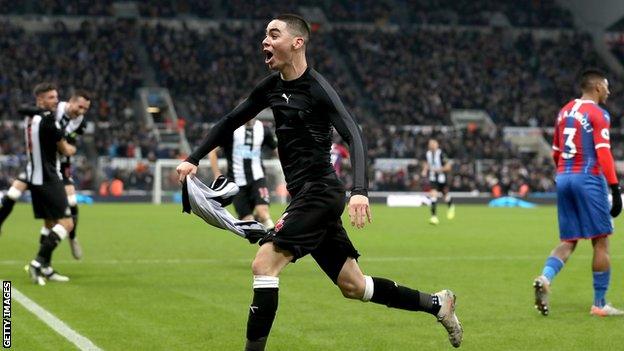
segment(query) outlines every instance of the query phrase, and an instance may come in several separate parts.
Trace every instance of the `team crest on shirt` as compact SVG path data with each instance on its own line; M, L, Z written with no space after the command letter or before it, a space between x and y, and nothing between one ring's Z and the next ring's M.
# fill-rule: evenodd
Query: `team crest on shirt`
M284 224L284 219L288 214L288 212L286 212L280 217L275 225L274 230L276 232L278 232L283 228Z

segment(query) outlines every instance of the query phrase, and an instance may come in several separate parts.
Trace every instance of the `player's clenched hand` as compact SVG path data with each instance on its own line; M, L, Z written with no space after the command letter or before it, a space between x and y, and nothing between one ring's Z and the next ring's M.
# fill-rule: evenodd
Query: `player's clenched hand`
M182 184L183 183L187 175L190 174L195 175L197 171L197 166L189 162L185 161L184 160L176 169L176 170L179 176L179 180Z
M363 228L366 224L366 222L371 223L372 218L369 205L369 201L367 197L362 195L352 195L349 202L348 209L351 225L359 228Z

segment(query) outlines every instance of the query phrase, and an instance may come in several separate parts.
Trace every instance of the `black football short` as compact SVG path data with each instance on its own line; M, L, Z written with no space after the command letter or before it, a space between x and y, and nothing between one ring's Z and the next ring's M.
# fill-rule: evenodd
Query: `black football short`
M252 215L256 205L268 205L270 201L268 187L267 187L265 178L261 178L246 186L241 186L238 194L233 198L233 204L238 215L239 219L241 219L249 215Z
M435 181L432 185L437 191L445 193L448 191L448 187L446 182L439 182Z
M67 200L67 196L62 182L54 182L41 185L34 185L30 184L30 188L32 199L32 205L35 218L44 219L58 219L71 217L71 212Z
M74 181L71 175L71 163L69 162L61 162L60 167L61 172L62 176L62 181L64 185L74 185Z
M340 217L344 209L346 197L343 184L333 174L315 181L306 182L293 196L292 200L281 217L276 223L275 228L260 243L261 245L270 241L280 248L287 250L294 255L293 262L310 253L326 274L336 283L340 271L348 257L357 259L360 255L351 242L342 224Z

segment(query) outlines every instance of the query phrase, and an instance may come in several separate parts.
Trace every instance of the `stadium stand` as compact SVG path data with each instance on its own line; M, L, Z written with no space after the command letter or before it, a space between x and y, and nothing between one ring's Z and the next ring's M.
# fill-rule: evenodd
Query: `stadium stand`
M109 16L113 14L112 5L113 1L108 0L100 1L78 0L54 0L32 1L20 1L18 2L6 0L0 0L0 14L26 14L49 15L70 15L93 16Z
M375 103L377 110L374 114L384 123L405 124L450 124L450 110L454 108L481 108L486 110L498 125L541 126L552 126L553 119L564 100L576 95L575 78L584 67L601 66L588 35L576 33L562 35L553 39L537 39L530 33L517 35L491 30L486 31L474 30L433 30L417 28L393 32L375 30L338 30L336 36L338 41L345 43L345 55L361 80L366 93ZM613 98L609 105L616 116L622 112L622 97L619 83L613 90Z
M265 24L244 23L238 24L222 24L217 27L209 28L204 34L188 28L177 30L158 25L154 27L144 26L142 32L145 43L149 50L151 62L156 68L158 82L172 91L178 104L183 117L192 122L212 122L225 114L242 98L248 93L249 88L270 73L263 64L260 58L260 43ZM325 34L313 36L314 44L311 48L312 65L329 77L336 84L345 103L352 111L356 107L355 88L343 71L339 70L329 51ZM249 59L258 56L257 60Z
M533 191L552 191L552 167L547 159L523 153L503 139L503 127L511 126L551 127L558 108L575 93L574 80L581 69L590 66L606 68L593 47L591 36L574 30L570 14L553 1L521 2L426 0L366 1L362 2L314 0L299 2L297 6L320 8L329 22L316 23L310 47L311 64L335 85L348 108L361 123L369 144L369 155L373 160L385 158L422 158L429 136L436 136L455 163L451 188L463 191L489 191L496 183L514 192L527 183ZM137 4L141 19L115 20L113 2L59 1L26 1L16 4L0 0L0 14L33 14L49 16L55 23L53 31L29 31L7 20L0 25L0 109L0 155L20 155L23 151L16 109L20 103L31 100L30 88L40 80L54 80L60 85L62 98L74 87L90 88L95 96L90 114L93 156L135 158L151 162L159 158L179 158L177 150L159 149L157 138L144 122L136 104L136 90L149 80L148 70L155 72L154 83L169 89L191 147L199 142L213 122L237 104L252 85L268 73L259 55L265 19L283 10L292 10L290 2L231 1L205 2L196 0L143 2ZM75 173L85 172L84 185L95 190L100 178L121 177L130 188L150 189L153 170L148 166L97 172L95 163L85 162ZM404 169L388 171L372 169L373 188L380 190L423 190L429 185L420 178L418 162ZM496 127L467 130L452 125L451 111L462 108L486 110ZM614 117L623 115L622 85L614 82L608 107ZM89 16L76 30L54 15ZM201 27L188 25L185 19L207 19ZM425 132L413 126L433 126L435 132ZM624 151L614 147L614 157L623 157ZM4 167L1 182L11 177ZM619 128L621 120L613 118L612 124ZM141 50L148 54L141 62Z

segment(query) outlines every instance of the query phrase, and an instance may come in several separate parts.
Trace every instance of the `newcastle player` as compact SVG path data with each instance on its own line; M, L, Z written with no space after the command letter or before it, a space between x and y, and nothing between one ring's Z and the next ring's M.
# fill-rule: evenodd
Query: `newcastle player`
M266 181L261 156L263 145L274 151L277 147L275 138L269 127L265 126L259 120L253 119L235 130L231 137L225 139L222 145L228 164L227 177L238 185L240 190L232 202L240 220L258 220L266 229L273 229L274 225L269 212L269 192ZM213 175L215 179L221 174L217 161L217 153L215 149L209 153Z
M348 206L349 217L352 225L362 229L371 218L367 190L368 186L366 156L366 147L357 124L345 108L336 92L325 78L307 64L306 49L309 44L310 28L307 22L297 15L279 15L267 25L265 37L262 43L266 64L275 71L254 87L249 96L216 124L201 145L177 169L181 182L187 175L196 173L199 161L237 129L265 108L271 107L275 118L279 156L292 200L272 231L260 241L260 247L252 264L254 294L248 315L246 350L264 350L278 306L279 274L288 265L309 253L346 298L369 301L395 308L413 311L423 311L434 315L445 328L453 346L460 347L463 331L455 313L455 296L449 289L430 294L408 288L388 279L363 275L357 261L359 254L351 242L340 218L345 206L345 190L330 162L332 128L336 129L349 146L354 177L354 184Z

